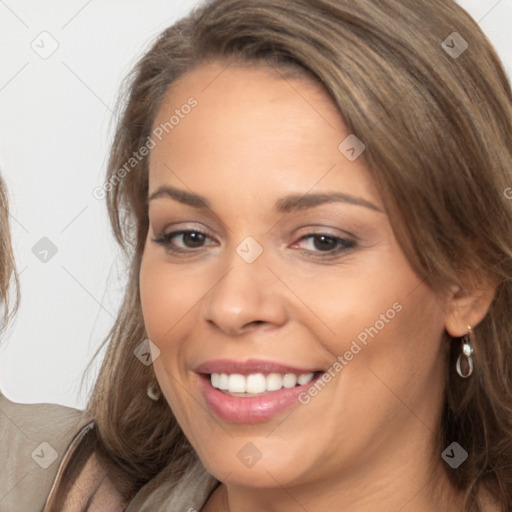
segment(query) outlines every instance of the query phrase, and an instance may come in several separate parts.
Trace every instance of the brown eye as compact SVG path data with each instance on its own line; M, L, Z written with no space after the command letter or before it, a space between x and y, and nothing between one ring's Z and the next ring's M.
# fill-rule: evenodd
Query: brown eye
M189 231L191 232L185 232L181 234L183 242L187 247L194 248L201 246L205 239L205 235L201 233L197 232Z
M300 238L299 242L294 245L304 240L312 240L312 243L309 244L311 248L309 249L304 249L305 252L311 253L315 256L323 257L322 256L314 253L325 253L325 256L333 256L354 248L356 244L355 242L350 240L323 233L311 233Z
M329 237L324 235L314 236L314 244L315 248L321 251L327 251L332 250L337 248L338 244L337 240L333 237Z
M162 245L168 250L180 252L185 252L189 249L194 249L201 248L208 237L206 234L196 230L181 230L164 234L154 239L154 242ZM181 242L177 245L174 241L174 239L181 240Z

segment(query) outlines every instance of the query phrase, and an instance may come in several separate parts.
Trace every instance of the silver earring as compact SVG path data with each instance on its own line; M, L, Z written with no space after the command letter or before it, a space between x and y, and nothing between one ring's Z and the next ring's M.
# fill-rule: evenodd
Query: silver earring
M155 401L158 401L160 397L160 392L154 390L152 385L150 383L147 388L147 394L149 398Z
M461 352L458 357L456 365L456 370L460 377L464 378L468 378L473 372L473 361L472 356L474 352L471 336L471 328L472 327L468 326L468 333L462 337L462 343ZM461 361L463 357L466 358L467 364L468 369L467 374L463 374L461 368Z

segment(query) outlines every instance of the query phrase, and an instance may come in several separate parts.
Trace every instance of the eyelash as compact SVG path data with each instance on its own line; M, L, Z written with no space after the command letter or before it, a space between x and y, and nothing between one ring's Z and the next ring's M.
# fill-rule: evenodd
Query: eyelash
M334 251L315 251L301 250L305 253L314 258L321 258L325 259L337 256L352 249L356 246L356 242L338 237L325 233L313 232L303 236L298 240L299 242L305 239L311 238L313 239L323 237L334 241L339 245ZM180 230L164 234L153 239L154 242L164 246L166 250L173 254L189 254L194 251L194 248L184 249L177 248L171 244L171 240L177 236L189 234L193 233L198 234L206 238L210 238L207 234L199 230ZM197 249L202 249L202 247L198 247ZM313 253L321 253L319 255Z

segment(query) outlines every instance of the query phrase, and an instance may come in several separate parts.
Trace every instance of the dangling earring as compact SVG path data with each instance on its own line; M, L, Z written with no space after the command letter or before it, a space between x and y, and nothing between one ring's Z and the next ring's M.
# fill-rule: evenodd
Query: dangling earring
M471 326L468 326L468 333L461 338L462 342L461 352L458 357L456 365L456 370L460 377L464 378L468 378L473 372L473 364L472 355L474 352L471 336ZM464 375L461 369L461 360L463 356L467 359L468 373Z
M160 392L154 390L154 386L152 384L148 384L147 390L147 394L149 398L155 401L158 401L160 397Z

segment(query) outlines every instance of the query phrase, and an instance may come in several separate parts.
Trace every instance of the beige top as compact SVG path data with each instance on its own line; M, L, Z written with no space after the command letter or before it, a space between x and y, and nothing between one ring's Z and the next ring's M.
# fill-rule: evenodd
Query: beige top
M83 437L93 424L83 425L81 411L55 404L21 404L12 402L0 393L0 512L42 512L49 494L61 480L63 466L78 447ZM146 486L142 488L129 504L123 503L120 496L96 458L92 456L85 465L73 490L68 497L62 512L96 512L100 510L108 512L188 511L191 507L199 512L218 483L199 463L184 475L172 493L164 498L166 504L157 507L155 503L162 498L157 488L146 498L142 499Z
M61 512L149 512L200 511L219 482L205 470L204 466L198 461L180 480L175 488L169 495L162 493L166 491L157 487L150 493L144 492L152 487L152 480L143 486L129 503L125 503L108 476L107 472L94 455L88 459L77 480L76 485L68 496ZM71 455L78 449L83 438L89 429L94 428L93 422L82 428L72 440L62 460L50 493L53 493L62 477L62 470ZM49 508L45 508L42 512L52 512Z
M23 404L13 403L0 393L0 512L37 512L41 511L63 455L70 439L79 426L80 412L74 409L54 404Z

